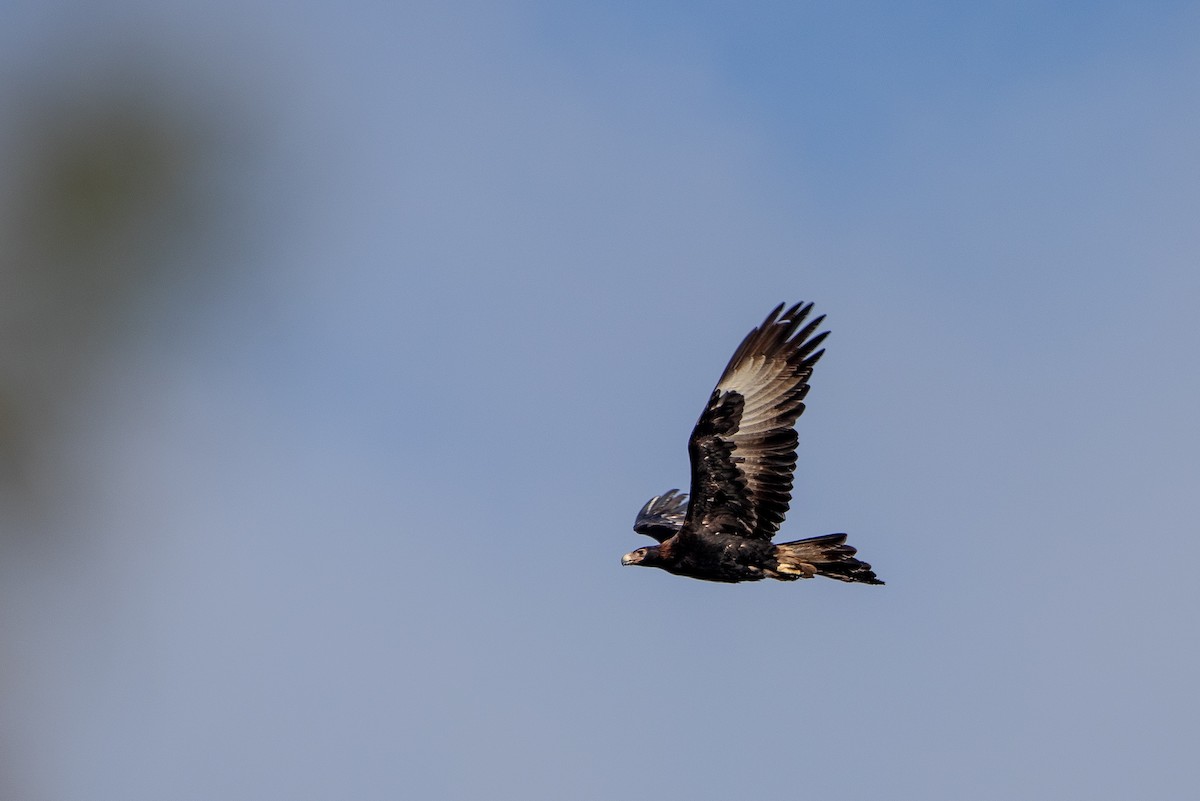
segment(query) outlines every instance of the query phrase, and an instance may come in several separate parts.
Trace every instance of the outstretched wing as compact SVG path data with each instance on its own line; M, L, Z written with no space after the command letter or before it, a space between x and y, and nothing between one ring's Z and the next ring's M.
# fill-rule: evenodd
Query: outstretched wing
M639 512L633 526L635 532L652 537L660 543L675 535L682 526L687 510L687 495L680 493L678 489L671 489L665 493L650 499Z
M821 315L803 325L813 306L797 304L785 310L783 303L743 340L728 364L690 438L689 447L692 468L691 501L687 517L687 527L770 541L789 509L796 457L797 436L793 426L803 410L813 367L825 351L817 350L829 332L813 335L825 317Z

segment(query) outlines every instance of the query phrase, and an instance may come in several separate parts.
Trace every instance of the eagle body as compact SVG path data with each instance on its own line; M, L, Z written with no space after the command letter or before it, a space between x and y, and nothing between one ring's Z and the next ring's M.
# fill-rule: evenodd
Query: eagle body
M742 538L702 533L687 547L672 547L678 544L670 541L655 548L640 549L647 552L647 560L640 563L660 568L677 575L712 581L730 583L760 580L768 576L763 567L769 568L775 564L774 545Z
M689 439L691 474L690 497L673 489L646 502L635 520L634 530L658 541L658 545L638 549L622 557L622 564L657 567L673 574L709 581L732 583L770 578L788 581L820 575L848 582L882 584L868 564L855 558L856 550L845 543L846 534L833 534L778 544L772 541L789 508L798 439L794 427L803 410L813 368L824 352L819 347L829 332L815 333L825 317L819 316L805 324L813 304L780 305L742 341L718 382Z

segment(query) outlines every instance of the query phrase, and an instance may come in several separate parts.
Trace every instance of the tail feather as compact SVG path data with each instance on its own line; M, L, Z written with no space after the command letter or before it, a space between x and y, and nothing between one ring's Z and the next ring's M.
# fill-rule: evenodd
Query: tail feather
M855 558L856 548L845 544L847 534L832 534L776 545L775 550L777 579L791 580L819 575L842 581L881 585L885 583L873 573L870 565Z

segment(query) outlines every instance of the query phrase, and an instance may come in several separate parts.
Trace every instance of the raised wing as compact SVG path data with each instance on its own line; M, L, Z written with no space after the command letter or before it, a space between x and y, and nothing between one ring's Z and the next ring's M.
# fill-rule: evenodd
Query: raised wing
M793 427L803 409L813 367L825 351L817 350L829 332L813 335L825 317L820 315L801 328L813 305L797 304L785 310L782 303L756 328L747 335L728 364L690 438L689 447L692 468L691 501L687 517L688 528L719 532L770 541L789 509L796 458L797 435Z
M635 532L652 537L660 543L675 535L682 526L685 518L687 507L687 495L680 493L678 489L672 489L665 493L650 499L639 512L633 526Z

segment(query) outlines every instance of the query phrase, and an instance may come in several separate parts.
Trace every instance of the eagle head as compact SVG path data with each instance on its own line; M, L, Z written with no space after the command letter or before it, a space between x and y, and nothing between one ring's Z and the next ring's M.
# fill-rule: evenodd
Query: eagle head
M637 549L624 555L621 560L622 565L643 565L652 566L656 565L662 561L659 546L650 546Z

